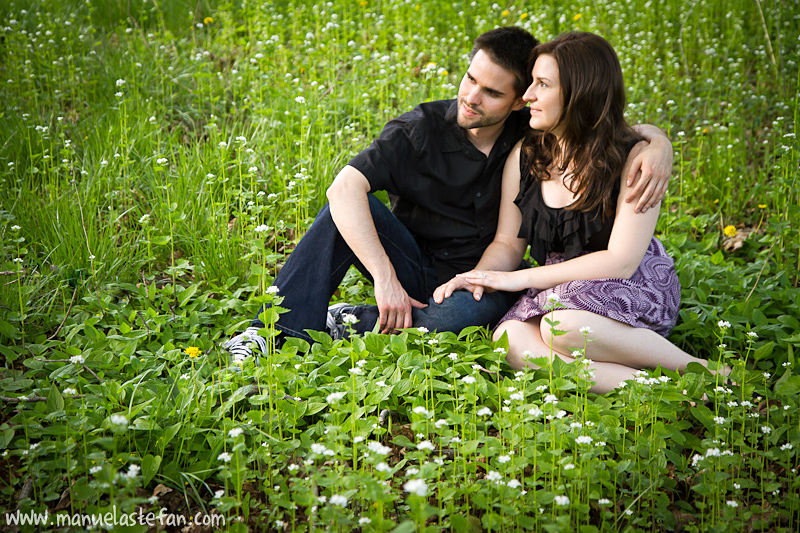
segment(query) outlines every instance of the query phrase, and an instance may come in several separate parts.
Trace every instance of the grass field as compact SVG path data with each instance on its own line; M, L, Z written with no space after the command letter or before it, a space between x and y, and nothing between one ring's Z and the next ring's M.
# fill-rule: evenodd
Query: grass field
M731 531L796 532L800 526L800 378L796 350L800 336L800 209L798 121L800 110L800 3L796 0L655 0L527 3L384 1L55 0L48 2L8 0L0 6L0 392L0 531L79 531L103 513L130 516L110 529L145 532L149 526L132 516L161 515L167 531L181 531L180 520L197 519L186 531L544 531L548 532ZM513 373L483 328L452 334L417 331L336 341L318 333L314 345L296 339L254 361L232 362L218 345L245 327L263 302L281 300L266 288L325 200L324 191L340 168L376 136L386 121L422 101L455 97L474 37L487 29L518 24L544 41L572 28L606 37L618 52L626 79L629 123L653 123L669 134L675 150L675 167L656 232L676 261L682 288L681 316L670 340L696 356L733 366L736 385L723 384L698 364L682 376L657 368L607 396L592 395L581 363ZM370 285L353 270L335 298L356 303L371 300ZM51 525L14 525L8 513L48 512Z

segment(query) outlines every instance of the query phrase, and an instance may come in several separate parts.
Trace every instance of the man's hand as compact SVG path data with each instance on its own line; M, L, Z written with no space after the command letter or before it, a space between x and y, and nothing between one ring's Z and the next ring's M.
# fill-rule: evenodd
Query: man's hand
M409 296L396 277L392 277L384 281L375 281L375 296L379 312L379 327L381 333L394 333L401 329L413 327L412 308L423 308L427 306Z
M630 162L626 176L627 185L634 187L624 200L629 203L639 198L635 207L635 213L644 212L658 204L666 193L668 186L673 164L673 155L672 146L668 139L662 135L652 136L651 141L643 141L634 146L629 155L628 161Z

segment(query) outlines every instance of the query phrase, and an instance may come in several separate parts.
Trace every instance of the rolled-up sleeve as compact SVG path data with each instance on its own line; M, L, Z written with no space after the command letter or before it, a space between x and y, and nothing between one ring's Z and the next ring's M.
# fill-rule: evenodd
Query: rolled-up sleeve
M416 129L401 117L387 123L378 138L373 141L370 146L358 154L348 164L359 170L367 179L371 188L371 192L383 190L393 194L400 194L403 185L401 181L404 175L408 175L411 165L418 160L416 146L417 136Z

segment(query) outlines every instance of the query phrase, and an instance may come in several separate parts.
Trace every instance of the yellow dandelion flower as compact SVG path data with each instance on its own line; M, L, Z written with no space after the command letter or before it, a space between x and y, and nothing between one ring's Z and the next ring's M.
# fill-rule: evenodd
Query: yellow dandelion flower
M528 16L528 14L526 13L522 13L520 16L520 20L523 20L527 18Z
M720 203L719 202L719 199L715 199L713 203L716 204Z
M735 236L737 234L737 230L735 226L731 225L729 225L725 227L723 231L726 236L731 237Z
M367 0L362 0L359 3L361 7L366 7L368 3Z
M205 17L203 21L203 22L205 25L209 25L213 23L214 21L215 20L211 17Z
M577 22L579 20L582 18L582 14L578 13L577 14L573 16L573 21Z
M758 207L760 209L766 209L767 207L767 205L765 204L759 204Z
M417 11L420 9L420 5L418 4L416 4L414 9Z
M501 13L503 17L507 17L510 13L509 10L505 10Z
M185 349L185 353L191 358L197 358L202 352L199 348L192 346Z

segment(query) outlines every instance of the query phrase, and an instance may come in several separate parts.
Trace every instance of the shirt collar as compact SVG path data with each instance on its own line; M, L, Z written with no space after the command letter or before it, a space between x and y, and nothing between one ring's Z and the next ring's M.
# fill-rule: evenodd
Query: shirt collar
M455 98L449 106L445 115L445 124L442 148L442 152L453 152L466 150L470 154L481 159L485 157L469 140L464 129L457 124L458 102ZM503 130L495 143L492 152L507 153L520 137L524 131L529 113L526 107L521 110L512 112L505 121Z

